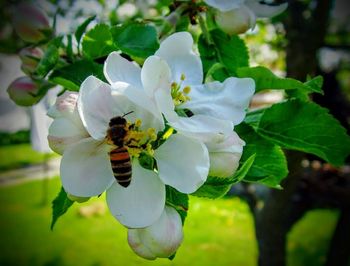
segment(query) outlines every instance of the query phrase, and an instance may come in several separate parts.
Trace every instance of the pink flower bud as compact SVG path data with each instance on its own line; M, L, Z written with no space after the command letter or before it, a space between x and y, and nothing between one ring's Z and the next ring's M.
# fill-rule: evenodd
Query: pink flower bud
M19 56L22 62L21 67L22 70L25 74L30 75L35 71L38 64L40 60L44 53L43 52L40 48L34 47L27 47L23 49L19 52Z
M48 113L49 117L56 118L62 116L68 117L70 119L78 119L80 122L80 118L78 114L77 105L78 97L79 93L70 91L65 91L63 94L58 97L57 98L55 103L50 109Z
M14 8L13 13L13 22L14 28L16 32L24 41L32 43L36 43L41 41L47 38L51 34L52 30L49 24L49 20L44 11L37 6L32 4L23 2Z
M146 259L153 260L157 258L167 258L174 254L180 245L183 239L183 235L182 224L180 216L174 208L166 206L161 216L155 223L148 227L139 229L128 229L128 243L135 253L142 257Z
M10 98L18 105L23 106L30 106L35 104L40 101L40 99L44 96L42 95L38 95L40 88L39 84L35 82L31 79L25 76L15 79L9 86L7 90L8 93Z
M68 147L84 138L88 137L89 135L86 131L80 118L77 107L78 93L74 92L67 91L56 99L56 103L50 108L47 114L49 117L54 118L54 120L49 129L49 133L48 138L50 148L54 151L60 154L63 154L64 150Z
M247 6L243 5L238 8L233 9L225 12L219 11L216 14L215 18L218 25L222 30L228 34L239 34L244 33L251 28L255 27L256 16Z

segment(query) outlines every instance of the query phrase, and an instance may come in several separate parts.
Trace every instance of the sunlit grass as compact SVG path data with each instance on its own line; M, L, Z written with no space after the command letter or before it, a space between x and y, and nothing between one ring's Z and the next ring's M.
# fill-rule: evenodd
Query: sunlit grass
M252 218L246 204L238 198L233 198L214 200L195 198L190 198L190 210L185 227L185 239L174 260L161 259L154 261L147 261L138 257L129 249L126 239L126 231L109 213L105 205L103 196L83 204L74 204L67 214L59 219L53 232L49 230L51 215L50 203L44 207L40 205L42 198L42 185L40 181L36 181L17 186L0 188L0 233L1 237L0 246L0 265L55 265L59 266L76 265L82 266L111 265L210 265L245 266L256 265L257 249ZM315 210L306 215L294 228L289 236L288 251L288 266L319 266L323 265L327 250L329 241L336 222L336 212L327 210ZM89 217L82 217L79 213L82 207L95 206L98 210L105 209L102 215L96 214ZM51 201L59 190L59 179L50 180L49 197Z
M42 194L40 181L14 187L0 188L1 214L0 226L1 244L0 265L157 265L255 265L257 251L252 218L249 213L247 205L238 198L227 200L210 200L194 198L190 199L191 209L185 227L185 240L173 261L163 259L150 262L137 257L128 247L126 239L126 229L117 223L107 210L102 216L95 216L88 218L81 217L78 213L80 207L103 202L105 198L95 199L83 204L75 204L64 217L59 220L53 232L49 230L51 211L49 205L44 207L40 206ZM49 193L51 200L59 190L59 180L50 180Z
M320 266L325 264L328 251L328 245L336 225L338 214L336 210L325 210L315 210L306 214L292 229L292 230L288 237L289 263L292 266L297 265Z
M23 167L28 165L41 163L44 161L45 155L41 153L37 152L32 149L30 144L16 144L18 145L0 146L0 171L8 170ZM50 158L56 156L55 154L51 154L47 156Z

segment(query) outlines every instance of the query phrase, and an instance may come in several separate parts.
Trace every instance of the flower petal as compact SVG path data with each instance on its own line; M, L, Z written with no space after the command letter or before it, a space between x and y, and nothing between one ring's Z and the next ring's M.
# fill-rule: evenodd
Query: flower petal
M169 124L180 133L189 137L195 138L203 142L209 142L220 143L226 140L226 136L230 134L233 129L233 125L231 121L218 119L213 117L202 115L194 115L190 117L177 117L177 120L173 121L169 121Z
M222 83L216 81L203 85L192 87L190 94L191 100L180 106L189 109L195 114L201 114L232 121L236 125L243 121L248 107L255 90L255 85L254 80L247 78L234 78L232 77L227 79Z
M89 137L88 133L85 129L80 118L77 108L78 93L74 92L69 92L67 91L56 99L56 103L49 109L48 115L54 119L49 128L48 141L49 139L49 145L51 149L60 154L63 154L64 151L68 146L81 140L81 139Z
M221 11L227 11L236 8L238 8L243 4L245 0L204 0L208 5L218 9Z
M185 193L191 193L195 191L205 182L208 175L209 167L209 156L208 151L204 144L195 139L184 136L180 134L176 134L169 137L164 144L161 145L155 152L154 156L157 162L158 169L160 178L164 183L173 187L179 191Z
M279 5L269 5L266 3L256 0L246 0L246 1L245 5L249 7L255 14L258 17L264 18L265 17L272 17L277 15L281 13L287 9L288 5L288 3L283 3Z
M91 138L84 139L66 149L62 157L60 169L62 184L66 192L73 195L81 197L88 197L98 195L102 193L111 185L114 180L113 174L108 153L109 149L109 146Z
M140 76L141 70L139 66L131 62L124 58L117 52L112 52L107 58L104 65L104 74L107 80L111 84L118 82L124 82L132 85L138 88L142 88Z
M165 187L155 172L141 167L137 160L134 160L132 166L132 179L130 184L127 188L123 187L116 182L107 190L107 202L110 210L115 218L124 225L130 228L140 228L148 226L155 222L162 214L165 204Z
M164 115L168 121L174 121L178 119L178 116L176 112L174 111L175 107L173 100L171 96L170 91L160 90L159 90L154 94L155 101L159 109Z
M222 141L217 141L214 139L205 143L207 147L210 152L221 151L225 150L233 145L236 146L244 146L245 144L246 143L242 140L240 138L236 132L234 131L232 131L227 134L225 134Z
M174 254L180 245L183 239L183 235L182 222L180 216L177 211L173 208L166 205L162 214L158 220L150 226L145 228L135 229L128 229L128 241L131 248L139 255L147 259L155 259L155 257L166 258Z
M234 132L231 133L233 134L229 137L231 141L226 143L230 143L227 147L220 146L222 147L216 146L208 147L210 159L210 164L209 175L213 176L222 177L227 177L233 175L237 169L239 165L239 161L241 157L245 143L244 141L240 139L238 135Z
M171 71L166 61L157 56L149 56L145 61L141 71L141 78L143 86L147 94L152 98L154 94L158 89L165 90L170 90L171 80Z
M108 127L108 123L113 116L113 103L111 95L111 89L109 85L94 77L94 76L90 76L82 83L78 100L78 110L82 121L85 127L89 133L94 139L98 140L102 140L106 136L106 132Z
M157 257L150 249L143 244L140 238L139 231L137 230L143 230L141 229L129 229L128 232L128 241L129 245L135 253L143 258L150 260L155 260Z
M61 96L57 97L55 104L51 106L47 114L49 117L54 118L63 116L71 118L72 115L73 120L77 119L74 117L78 116L79 118L79 115L77 111L77 104L78 96L79 94L77 92L65 91Z
M254 12L249 8L245 5L241 5L240 7L225 12L219 11L216 12L215 19L218 26L226 33L231 35L234 34L241 34L254 27L256 23L256 16Z
M181 76L185 74L185 80L182 82L183 86L201 84L203 79L203 73L202 64L200 59L198 55L193 52L193 39L190 33L186 32L178 32L173 34L168 37L160 44L160 48L156 51L155 55L159 56L167 62L171 70L172 77L172 81L179 83L181 82Z
M63 154L64 150L71 145L85 138L90 137L84 128L84 127L80 126L76 124L71 120L64 117L59 117L54 119L49 128L49 132L48 137L49 145L52 150L60 154Z
M141 119L142 123L141 129L146 129L151 127L156 129L157 132L164 130L164 121L161 113L158 109L154 101L153 102L145 92L134 87L129 84L121 82L117 82L113 84L112 95L113 100L115 105L119 111L113 110L113 113L116 114L120 112L124 114L132 112L126 116L128 121L133 122L137 119Z

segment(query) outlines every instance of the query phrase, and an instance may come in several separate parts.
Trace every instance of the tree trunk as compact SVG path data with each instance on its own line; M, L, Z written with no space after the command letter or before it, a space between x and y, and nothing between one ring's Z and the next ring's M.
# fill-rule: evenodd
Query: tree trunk
M282 184L283 190L271 190L270 194L265 202L265 206L261 211L256 214L256 233L259 249L259 266L272 266L276 265L280 266L286 264L286 236L291 223L289 222L290 218L291 210L294 206L291 203L295 188L300 178L302 169L300 164L303 154L298 152L289 152L288 161L288 166L291 174L288 177Z
M293 223L301 217L308 207L300 205L293 198L298 184L302 176L301 171L301 162L303 154L296 152L289 152L287 155L290 174L282 184L283 190L271 190L269 197L265 202L264 208L260 212L256 214L256 233L259 249L259 266L281 266L286 265L286 237L289 230ZM290 1L289 8L289 15L285 22L286 36L288 43L286 50L287 68L287 76L291 77L304 81L307 75L312 75L316 73L318 65L316 55L318 50L322 45L326 32L329 14L331 7L331 0L318 0L317 5L313 12L310 8L311 16L307 17L304 15L307 7L304 1Z

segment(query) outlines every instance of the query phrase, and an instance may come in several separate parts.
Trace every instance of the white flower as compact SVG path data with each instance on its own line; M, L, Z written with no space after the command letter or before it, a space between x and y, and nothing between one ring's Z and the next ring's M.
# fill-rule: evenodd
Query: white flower
M178 32L168 37L162 42L158 51L146 60L142 69L141 76L146 92L153 99L172 127L182 134L192 138L196 138L205 143L210 153L210 159L215 170L210 171L226 177L228 172L233 173L237 168L244 143L233 130L234 126L243 121L247 107L255 89L255 82L249 78L228 78L222 83L216 81L202 85L203 73L201 59L192 51L193 41L192 36L187 32ZM179 116L176 111L190 110L194 114L190 117ZM220 154L223 162L219 164L218 154Z
M201 141L181 134L173 134L167 138L165 142L154 151L152 145L158 132L164 130L164 123L162 115L156 106L143 89L145 85L141 78L141 69L116 53L112 53L106 60L104 71L105 76L110 84L105 83L91 75L82 83L79 94L69 93L59 98L54 108L50 111L50 115L54 120L49 132L49 140L52 148L63 153L60 169L62 184L67 193L80 197L89 197L101 194L106 190L107 203L113 215L124 225L130 228L140 228L148 226L155 222L162 214L165 204L165 183L184 193L191 193L197 190L206 180L209 169L209 157L207 148ZM116 147L108 141L107 132L111 118L126 115L125 118L131 126L129 142L125 144L132 158L132 179L130 185L126 188L117 183L114 177L110 161L109 152ZM142 151L155 158L158 171L148 170L141 166L138 157Z
M58 97L54 106L49 109L48 116L54 119L49 129L48 141L51 149L56 152L62 155L64 150L72 144L76 143L82 139L90 137L83 125L80 118L77 107L78 93L74 92L70 92L66 91L64 94Z
M243 33L250 29L254 27L257 18L263 18L272 17L277 15L281 13L287 8L288 4L286 3L275 5L268 4L263 1L255 0L204 0L207 4L217 9L216 16L216 21L219 27L224 31L229 34L238 34Z
M175 209L170 207L166 206L162 214L156 222L150 226L145 228L139 229L128 229L128 241L130 246L136 254L146 259L153 260L157 258L167 258L174 254L182 242L183 236L182 224L180 216Z

